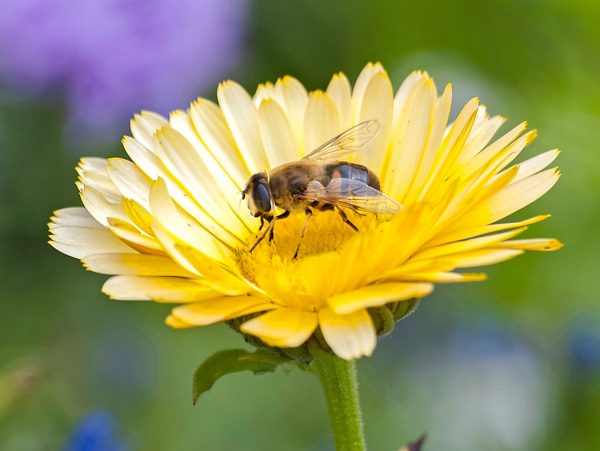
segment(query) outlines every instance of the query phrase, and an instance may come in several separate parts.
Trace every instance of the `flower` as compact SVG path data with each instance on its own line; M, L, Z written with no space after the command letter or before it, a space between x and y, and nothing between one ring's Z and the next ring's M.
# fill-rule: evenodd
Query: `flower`
M377 332L374 321L379 308L427 296L437 283L483 280L484 274L457 273L455 269L487 265L507 260L529 250L555 250L562 245L554 239L512 239L529 225L547 218L547 214L515 222L496 222L536 200L551 188L560 176L557 168L544 170L559 154L554 149L515 165L509 165L535 136L535 132L524 133L524 122L491 143L504 118L488 116L476 98L467 103L452 124L448 123L451 101L451 85L439 97L433 81L425 72L411 73L394 96L390 79L380 64L367 64L352 89L343 73L334 75L326 91L307 92L300 82L290 76L259 86L253 98L234 81L222 82L217 91L219 106L201 97L185 111L176 111L167 119L146 111L131 120L132 137L122 139L130 160L85 158L80 162L78 185L85 208L57 210L50 225L52 246L82 261L89 270L112 275L102 290L115 300L132 299L176 303L166 321L171 327L184 328L234 320L241 331L275 348L295 348L317 336L339 356L347 360L370 355L375 348ZM315 212L306 229L297 258L292 258L305 222L304 214L294 214L276 223L273 241L265 239L250 253L260 234L260 223L241 203L240 194L251 175L299 159L332 137L368 119L382 124L374 138L355 157L379 177L382 191L404 207L394 215L346 212L359 231L352 230L335 211Z
M57 89L66 94L72 131L83 129L89 138L90 131L98 136L119 128L130 114L143 106L165 112L185 104L194 94L221 78L223 73L234 64L240 52L248 3L242 0L212 1L178 0L174 2L157 1L57 0L50 2L43 0L6 0L3 5L0 21L0 53L2 57L0 80L10 88L30 96Z

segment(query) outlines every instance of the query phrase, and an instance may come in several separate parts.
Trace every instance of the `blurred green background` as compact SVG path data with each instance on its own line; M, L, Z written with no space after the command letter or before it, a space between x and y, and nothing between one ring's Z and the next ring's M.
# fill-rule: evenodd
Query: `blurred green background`
M245 10L237 59L194 93L214 100L217 80L233 78L253 93L258 83L291 74L311 89L325 88L333 72L344 71L353 82L367 61L382 61L396 88L412 69L428 70L440 89L448 82L453 82L456 112L470 97L478 96L491 113L509 118L503 132L525 119L539 134L525 156L558 147L563 151L558 161L564 174L555 189L514 217L523 218L550 212L553 218L532 227L527 236L556 237L565 243L564 249L551 254L531 253L487 269L487 282L440 286L393 334L380 342L373 357L358 362L367 441L371 450L393 450L427 432L426 450L600 450L600 248L598 237L600 222L600 4L596 1L409 1L295 1L257 0L237 5ZM54 209L80 205L73 169L81 155L124 156L119 137L127 131L127 121L89 140L66 127L72 106L60 90L34 95L7 82L0 90L0 450L88 449L93 450L332 450L327 413L316 378L292 368L261 376L242 373L225 377L193 408L191 401L191 377L198 363L218 350L243 346L243 342L224 325L175 332L162 324L169 306L146 303L110 302L99 290L106 277L87 272L78 263L47 246L47 221ZM97 434L99 447L80 447L76 438L86 434ZM33 18L30 29L40 41L46 38Z

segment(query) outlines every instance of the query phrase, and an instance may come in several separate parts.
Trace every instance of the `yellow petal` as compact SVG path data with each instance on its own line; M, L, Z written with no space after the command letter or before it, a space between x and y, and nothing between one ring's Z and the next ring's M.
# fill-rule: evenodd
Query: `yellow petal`
M235 296L233 297L222 297L184 305L172 309L171 314L178 320L196 326L202 326L232 319L241 316L262 311L266 311L275 308L272 304L266 303L263 299L251 296Z
M471 282L476 281L481 281L487 278L486 274L480 273L465 273L443 272L426 272L420 273L414 272L406 275L402 279L402 276L399 280L413 281L416 282L445 283Z
M317 326L317 314L298 309L283 308L272 311L250 320L242 324L241 331L257 336L266 343L271 346L280 347L297 347L304 343L312 334Z
M494 222L503 218L517 211L536 200L548 191L558 180L560 173L556 168L541 172L512 184L507 187L485 203L486 213L488 223Z
M510 240L499 243L494 247L529 250L542 251L553 251L561 248L564 245L556 239L536 238L534 239Z
M471 239L438 246L423 250L415 254L411 259L412 261L416 261L442 257L443 256L470 251L492 246L500 242L511 238L524 231L526 228L520 228L518 229Z
M222 256L220 251L216 244L217 239L222 242L231 246L236 244L236 240L225 232L222 228L215 224L214 221L198 221L187 214L175 205L165 184L162 179L158 179L152 186L150 196L150 203L152 212L155 218L173 237L177 237L177 242L194 247L206 255L211 258L220 260Z
M160 277L128 276L124 275L111 277L103 286L102 291L112 299L119 300L150 300L158 302L171 303L194 302L203 301L207 299L212 299L223 296L222 294L204 285L200 281L178 277Z
M502 262L515 257L523 253L525 251L518 249L483 249L454 255L456 262L456 268L462 268L484 266Z
M140 230L129 222L127 222L112 218L108 218L108 229L121 240L125 242L126 244L139 252L148 253L155 255L163 255L164 253L162 246L154 237L148 236L140 231Z
M495 116L491 118L487 115L486 108L485 106L480 106L478 110L472 130L461 153L458 157L456 163L460 166L466 163L482 151L502 125L505 123L506 119L500 116Z
M236 270L234 264L225 265L221 264L214 260L210 259L194 248L175 244L174 250L180 258L182 258L199 274L204 278L206 284L223 293L230 296L243 294L258 293L262 291L242 277Z
M433 247L445 243L462 240L473 237L490 234L496 232L509 229L518 228L536 223L544 220L550 217L550 215L539 215L522 221L516 222L504 223L487 225L468 228L458 228L457 230L451 229L447 231L443 231L433 240L427 244Z
M396 302L425 296L433 291L433 285L426 283L384 283L380 284L370 285L358 289L333 296L327 301L332 310L337 314L343 315L367 308L381 306L391 302Z
M149 210L145 208L134 200L130 200L126 198L122 198L122 206L132 224L138 228L142 232L147 235L152 236L151 224L154 220Z
M165 320L165 324L175 329L186 329L191 328L196 326L193 325L185 322L179 319L172 315L168 315Z
M325 339L336 355L347 360L357 359L363 356L370 356L376 345L376 336L372 320L366 310L358 310L352 313L345 315L339 315L335 313L330 309L323 309L319 311L318 319L321 330Z

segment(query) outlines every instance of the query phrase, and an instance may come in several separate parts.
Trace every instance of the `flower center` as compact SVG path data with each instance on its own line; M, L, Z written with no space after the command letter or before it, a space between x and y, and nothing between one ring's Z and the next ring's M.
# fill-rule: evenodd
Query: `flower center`
M309 219L306 225L307 217L303 214L292 214L287 218L279 220L274 225L273 241L269 241L269 233L250 253L249 250L261 236L267 226L249 237L246 248L237 250L237 262L242 273L248 280L257 283L256 272L265 267L289 273L290 279L294 279L295 268L304 258L317 254L335 251L345 243L359 234L375 227L381 222L374 214L360 214L345 210L349 221L358 228L358 232L345 222L337 211L316 211ZM306 227L303 238L301 233L305 223ZM298 248L297 258L293 257Z

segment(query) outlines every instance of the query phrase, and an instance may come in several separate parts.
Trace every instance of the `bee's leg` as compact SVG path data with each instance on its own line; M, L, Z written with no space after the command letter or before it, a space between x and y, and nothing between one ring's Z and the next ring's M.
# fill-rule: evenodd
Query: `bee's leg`
M273 219L273 217L271 216L265 215L260 217L261 222L258 230L261 231L264 226L265 223L270 224L270 223Z
M358 232L359 230L348 218L346 214L342 209L338 208L336 208L336 209L342 218L343 221L348 225L355 231Z
M270 234L270 241L272 238L273 228L276 221L280 219L283 219L288 217L290 213L291 212L287 211L282 214L278 216L274 217L270 217L270 220L268 225L264 232L261 235L257 240L254 245L250 248L249 252L251 253L257 246L266 236L268 234Z
M300 240L293 256L293 259L297 258L298 255L301 242L306 230L308 222L313 213L311 209L309 208L305 209L306 218L305 222L301 231Z
M274 237L274 224L273 225L270 229L269 238L269 242L273 241ZM273 223L275 222L275 218L273 221Z

